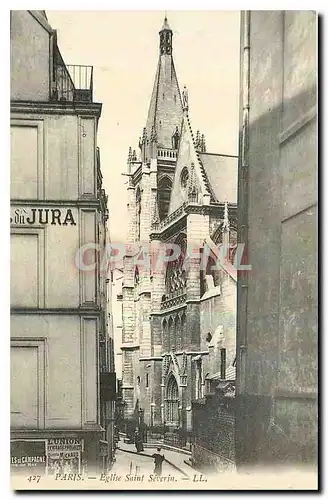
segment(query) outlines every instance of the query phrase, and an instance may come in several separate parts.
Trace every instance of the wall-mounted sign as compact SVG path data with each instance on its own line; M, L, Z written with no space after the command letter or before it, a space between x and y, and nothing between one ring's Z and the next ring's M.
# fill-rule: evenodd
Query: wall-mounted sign
M52 439L48 439L47 449L48 471L48 475L59 474L72 474L81 472L81 453L83 450L83 440L72 438L56 438Z
M16 441L11 441L11 470L12 474L22 473L44 475L46 470L46 446L45 441L18 440Z
M71 209L61 208L35 208L25 206L27 207L11 207L10 225L22 225L26 226L39 225L61 225L65 226L70 225L77 225Z

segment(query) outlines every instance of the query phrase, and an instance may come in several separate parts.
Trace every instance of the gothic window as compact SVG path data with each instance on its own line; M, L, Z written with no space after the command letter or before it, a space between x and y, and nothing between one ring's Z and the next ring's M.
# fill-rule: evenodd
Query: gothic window
M149 386L149 375L150 374L146 373L146 388L150 387Z
M181 324L179 315L177 315L175 319L175 349L176 351L180 351L181 349Z
M168 347L169 343L168 334L168 324L166 319L164 319L162 325L162 342L163 348L165 353L166 352L169 350Z
M172 189L172 182L170 178L166 176L159 180L158 187L158 204L159 214L160 220L164 219L167 215L169 207L171 191Z
M140 225L141 207L141 192L139 186L138 187L136 193L136 241L140 241Z
M202 397L202 365L201 360L200 360L196 362L196 379L195 383L196 387L195 386L196 391L194 392L196 392L195 397L196 395L196 400Z
M185 191L187 187L188 183L189 175L188 168L186 167L184 167L181 173L180 180L180 184L183 191Z
M166 417L165 419L167 424L179 425L179 401L178 388L177 381L172 373L168 381L166 393Z
M181 348L188 344L186 336L186 317L185 310L182 314L181 319Z
M178 237L174 243L180 246L180 254L178 258L173 261L168 262L166 273L166 279L165 281L167 294L171 296L177 296L183 294L186 287L186 279L185 262L187 245L186 244L186 239L184 233Z
M221 379L225 379L226 377L226 350L225 348L221 348L220 350L220 354L221 370Z
M168 327L168 351L172 350L172 338L174 334L173 325L173 321L172 317L169 318Z

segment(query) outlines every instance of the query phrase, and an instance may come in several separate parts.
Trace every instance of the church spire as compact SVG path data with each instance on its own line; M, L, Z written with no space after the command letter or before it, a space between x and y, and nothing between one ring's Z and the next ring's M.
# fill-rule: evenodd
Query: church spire
M172 149L173 143L173 137L177 128L180 135L181 132L181 125L183 116L182 101L172 54L172 41L173 33L168 23L167 17L165 15L163 26L159 32L160 42L160 49L158 62L152 94L150 101L146 125L147 138L151 138L152 132L156 134L156 141L158 149Z

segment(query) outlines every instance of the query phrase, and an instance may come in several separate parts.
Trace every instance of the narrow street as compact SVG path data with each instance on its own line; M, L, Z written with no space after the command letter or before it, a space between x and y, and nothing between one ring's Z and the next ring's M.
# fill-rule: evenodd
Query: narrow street
M153 473L154 466L152 458L142 455L134 454L121 450L116 450L116 461L111 471L111 472L115 472L120 475L125 475L127 474L136 475L134 474L141 475L143 474L148 475ZM163 467L163 471L162 475L167 476L170 474L175 476L179 475L183 476L183 474L179 474L177 470L165 461L164 460ZM152 453L149 449L146 453Z
M145 482L168 482L173 483L179 481L187 481L191 479L193 474L193 469L183 462L189 457L182 453L164 449L160 450L165 458L163 465L161 478L153 475L154 465L154 461L151 455L156 452L156 448L145 448L141 454L136 454L134 445L123 443L122 439L119 443L119 447L116 451L116 461L112 468L111 473L124 477L126 481Z

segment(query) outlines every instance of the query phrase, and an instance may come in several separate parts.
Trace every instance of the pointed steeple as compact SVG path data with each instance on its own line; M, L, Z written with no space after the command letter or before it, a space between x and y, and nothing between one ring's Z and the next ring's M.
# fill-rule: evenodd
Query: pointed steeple
M153 126L157 137L157 148L172 148L172 137L177 126L180 133L183 114L181 96L172 55L173 46L172 42L173 34L165 15L164 23L159 33L160 43L159 57L151 99L148 112L147 123L146 122L147 137L151 138L151 133Z

